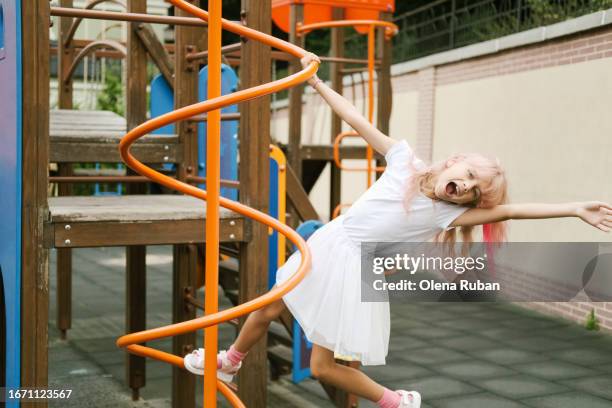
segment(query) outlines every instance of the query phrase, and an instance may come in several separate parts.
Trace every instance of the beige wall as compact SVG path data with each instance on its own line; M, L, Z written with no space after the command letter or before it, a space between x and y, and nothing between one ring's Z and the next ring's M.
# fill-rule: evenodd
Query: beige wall
M595 200L612 201L612 116L609 111L612 104L612 58L601 59L440 86L436 88L433 145L434 160L439 160L454 152L475 151L498 156L504 164L510 181L511 200L515 202L535 201L554 202L581 200ZM608 235L583 225L575 219L558 219L542 221L515 221L511 223L511 239L517 241L599 241L612 239Z

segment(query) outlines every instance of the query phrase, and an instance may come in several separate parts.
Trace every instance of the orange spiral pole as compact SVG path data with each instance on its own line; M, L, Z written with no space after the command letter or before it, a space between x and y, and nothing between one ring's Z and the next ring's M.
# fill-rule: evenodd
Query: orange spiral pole
M219 196L219 129L221 108L290 88L304 82L315 74L319 63L313 62L303 70L288 77L223 96L220 95L220 57L221 29L261 42L300 58L305 55L305 51L294 45L268 35L221 18L221 0L210 0L211 14L183 0L168 0L175 6L209 23L209 100L181 108L150 120L134 128L123 137L119 146L121 158L131 169L155 182L182 193L207 201L206 239L207 243L205 316L191 320L122 336L117 341L117 347L124 347L130 353L159 360L184 368L183 358L142 344L155 340L205 329L205 373L204 402L207 407L216 407L216 389L220 390L235 408L244 406L229 387L216 379L216 363L217 335L215 325L242 316L276 301L294 288L304 277L311 265L311 255L305 241L292 229L266 214L242 204ZM219 205L269 226L293 242L301 253L301 261L295 273L284 282L260 297L226 310L218 311L217 283L218 279ZM204 113L208 113L207 180L208 192L165 175L145 165L132 155L130 149L135 141L159 128Z

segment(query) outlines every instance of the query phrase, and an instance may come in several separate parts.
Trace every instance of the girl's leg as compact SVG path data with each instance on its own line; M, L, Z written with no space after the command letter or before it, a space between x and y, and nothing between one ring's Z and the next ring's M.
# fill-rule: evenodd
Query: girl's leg
M312 375L321 381L341 389L349 393L354 394L374 402L380 401L384 394L385 388L374 381L361 371L347 366L341 365L336 363L334 357L334 352L317 345L313 344L310 367Z
M253 312L248 316L233 345L234 349L241 353L245 353L249 351L254 344L266 333L271 322L277 318L283 311L286 307L281 298L279 300Z

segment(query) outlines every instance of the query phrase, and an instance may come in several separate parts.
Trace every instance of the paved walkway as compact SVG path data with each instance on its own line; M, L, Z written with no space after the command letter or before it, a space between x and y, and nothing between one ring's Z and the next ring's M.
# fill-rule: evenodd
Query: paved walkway
M510 408L521 407L544 408L612 408L612 336L590 332L568 322L543 316L512 305L473 303L469 304L427 304L393 305L391 343L387 367L365 367L364 371L389 388L418 389L424 396L423 408ZM53 253L51 262L50 359L50 386L73 388L72 400L49 404L58 407L169 407L171 367L155 361L147 361L147 385L142 391L142 401L133 403L125 383L124 353L115 347L115 339L124 333L124 250L120 248L74 250L73 297L73 325L67 342L59 340L55 324L55 266ZM170 324L171 247L150 247L148 255L147 298L148 328ZM269 407L332 407L317 381L308 380L296 386L285 379L269 385ZM230 345L234 329L221 325L220 338L222 346ZM156 342L159 348L170 350L170 340ZM375 406L363 400L361 407Z

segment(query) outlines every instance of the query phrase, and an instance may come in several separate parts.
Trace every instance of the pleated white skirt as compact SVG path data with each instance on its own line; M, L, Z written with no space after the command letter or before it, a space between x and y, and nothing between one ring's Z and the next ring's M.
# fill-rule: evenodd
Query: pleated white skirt
M312 252L312 268L303 280L294 289L283 297L285 304L304 330L306 336L311 342L335 352L336 356L347 357L359 361L364 365L384 365L388 349L390 326L389 302L361 302L361 263L359 246L347 236L342 224L342 215L318 230L308 239L308 245ZM296 271L300 261L300 254L296 251L277 272L277 284L282 283Z

